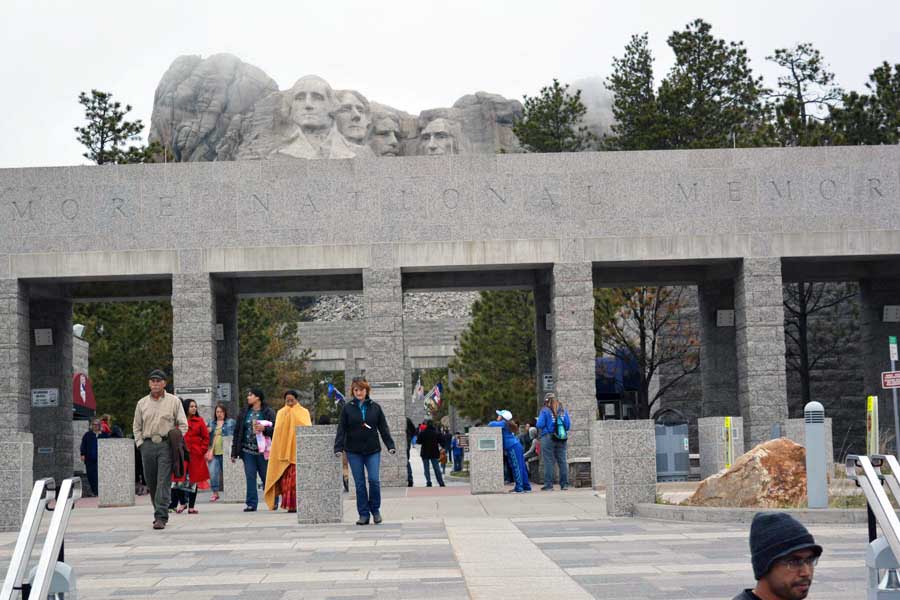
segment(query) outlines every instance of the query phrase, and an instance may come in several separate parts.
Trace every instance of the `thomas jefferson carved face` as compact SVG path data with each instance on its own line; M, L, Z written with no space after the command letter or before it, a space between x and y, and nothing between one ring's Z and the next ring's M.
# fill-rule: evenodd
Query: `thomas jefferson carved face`
M374 119L371 147L376 156L398 156L400 148L399 143L399 134L400 132L399 123L393 119L387 116L379 116Z
M291 119L305 132L316 132L330 128L332 124L335 105L333 91L327 82L316 76L306 76L297 81L291 91L293 97L291 105Z
M432 121L421 131L419 142L419 154L424 155L434 155L457 154L457 146L451 123L447 119L441 118L437 118Z
M370 122L369 111L366 102L353 92L347 91L340 94L338 98L338 107L335 118L340 133L352 143L360 145L364 143Z

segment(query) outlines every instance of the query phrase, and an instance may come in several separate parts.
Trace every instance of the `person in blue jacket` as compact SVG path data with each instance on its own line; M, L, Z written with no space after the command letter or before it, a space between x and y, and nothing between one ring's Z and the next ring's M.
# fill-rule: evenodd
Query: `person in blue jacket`
M531 492L531 488L525 463L523 449L516 435L518 427L512 419L512 413L507 410L496 410L497 420L490 422L489 426L502 428L503 450L506 455L513 474L515 486L513 493Z
M553 489L554 471L554 465L558 465L560 489L565 490L568 486L567 442L568 432L571 427L571 421L568 413L561 405L554 393L549 393L545 396L544 405L541 411L536 424L540 437L541 449L540 453L543 466L544 484L541 489L548 491Z
M86 473L92 493L99 496L98 485L98 439L111 437L109 434L102 432L101 423L100 419L94 418L91 422L91 428L83 435L80 446L81 459L85 466Z
M452 439L451 445L451 449L453 464L452 472L458 472L462 471L463 463L463 456L464 452L462 447L460 444L460 432L456 431Z

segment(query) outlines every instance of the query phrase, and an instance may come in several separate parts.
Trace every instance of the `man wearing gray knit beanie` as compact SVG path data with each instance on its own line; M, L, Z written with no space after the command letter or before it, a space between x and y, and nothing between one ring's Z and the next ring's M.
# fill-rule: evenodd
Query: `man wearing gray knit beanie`
M814 567L823 550L821 546L817 545L813 537L801 523L786 513L770 512L763 512L755 515L751 526L749 543L754 574L757 583L755 588L745 590L732 600L801 600L807 597L812 582Z

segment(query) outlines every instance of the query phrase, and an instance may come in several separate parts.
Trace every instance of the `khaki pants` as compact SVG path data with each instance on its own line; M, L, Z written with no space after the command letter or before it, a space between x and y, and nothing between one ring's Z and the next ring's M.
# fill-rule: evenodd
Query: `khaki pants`
M170 501L172 468L171 451L167 439L157 444L150 440L145 440L140 447L145 481L148 487L154 508L154 518L165 523L168 519L168 506Z

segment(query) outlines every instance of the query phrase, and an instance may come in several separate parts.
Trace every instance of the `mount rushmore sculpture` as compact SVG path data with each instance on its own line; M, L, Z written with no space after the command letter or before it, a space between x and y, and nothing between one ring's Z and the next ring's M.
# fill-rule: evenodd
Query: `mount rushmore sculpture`
M303 76L289 89L281 91L275 81L259 69L229 54L218 54L204 59L198 56L181 56L174 61L162 78L155 92L149 139L160 143L176 161L208 161L258 159L316 159L511 152L522 151L511 127L522 114L522 103L482 91L461 97L452 107L424 110L417 116L370 100L356 90L334 90L327 81L316 75ZM611 120L611 98L597 79L584 81L582 98L589 110L585 123L598 134L606 131Z

